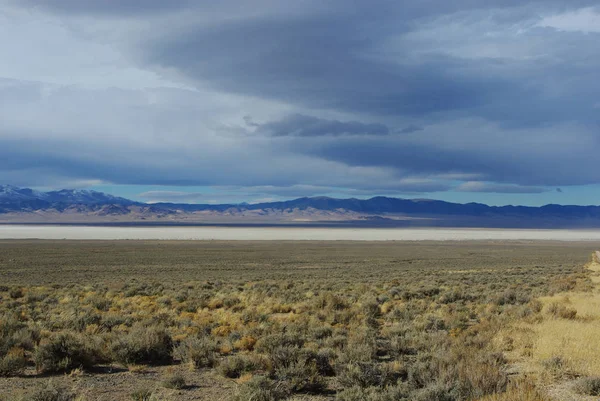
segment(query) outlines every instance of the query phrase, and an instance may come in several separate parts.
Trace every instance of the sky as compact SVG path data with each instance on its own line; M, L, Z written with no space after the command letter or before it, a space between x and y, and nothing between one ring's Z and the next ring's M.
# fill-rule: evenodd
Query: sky
M217 2L186 0L0 0L0 184L46 189L71 188L100 190L146 202L232 203L290 199L304 196L369 197L378 195L493 204L600 204L600 8L597 1L437 0L403 2L388 0L294 0L224 0Z

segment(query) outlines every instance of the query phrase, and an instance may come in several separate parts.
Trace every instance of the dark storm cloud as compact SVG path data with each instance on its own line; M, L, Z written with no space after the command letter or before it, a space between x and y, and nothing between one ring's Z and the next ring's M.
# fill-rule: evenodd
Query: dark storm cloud
M451 11L477 9L475 2L466 1L453 6L435 2L428 7L385 4L368 9L360 2L356 8L365 12L326 12L297 16L280 15L228 20L215 25L189 28L144 45L145 61L157 66L174 69L189 77L229 92L265 97L315 109L320 108L385 116L452 117L459 115L476 115L498 121L508 126L531 126L558 120L589 117L593 115L587 95L572 97L568 104L560 97L548 95L547 88L554 85L570 70L576 77L562 90L565 95L572 95L586 88L587 79L578 79L596 72L597 63L572 63L572 59L536 66L535 61L488 58L471 59L450 54L442 49L421 50L411 43L385 44L386 40L398 38L419 28L419 18L433 17L445 10ZM596 38L567 37L560 47L571 48L576 43L593 48ZM523 11L501 14L508 23L519 23ZM536 19L537 4L532 2L526 17ZM545 2L546 7L557 8L562 2ZM507 1L493 4L501 7L518 3ZM540 68L544 68L544 75L531 72ZM484 12L480 18L489 18L490 14ZM539 33L551 37L553 32ZM486 32L472 32L480 36Z
M563 186L600 183L600 174L594 163L600 139L597 121L600 87L599 33L594 23L596 1L494 1L358 2L302 0L288 4L274 0L206 2L187 0L155 1L0 0L19 12L0 14L4 26L15 16L24 18L9 31L2 31L4 38L23 37L18 46L6 38L0 45L10 50L0 68L0 120L4 122L0 138L0 180L44 174L127 184L237 186L277 196L325 193L329 188L386 193L445 191L453 188L473 192L535 193ZM579 25L579 17L563 13L588 12L588 23ZM31 43L54 44L52 48L30 48ZM94 68L88 70L86 49ZM48 62L53 68L34 68Z
M71 14L103 15L126 16L160 13L180 9L193 4L194 0L13 0L15 4L19 4L22 6L34 7L60 13Z
M272 136L292 136L307 137L353 135L385 135L389 134L389 128L382 124L367 124L355 121L347 122L343 122L335 120L328 120L306 115L297 114L293 114L281 120L258 125L257 133Z
M361 34L343 14L315 18L301 17L288 20L270 19L253 19L223 23L214 27L194 29L169 38L160 43L148 44L146 61L162 67L177 69L193 78L204 80L216 88L236 93L262 96L315 108L323 108L356 112L368 112L380 115L417 115L476 106L481 99L480 90L482 84L499 89L505 84L501 82L479 82L475 79L452 74L451 69L455 67L455 61L447 58L419 65L399 65L362 56L361 54L374 44L374 38Z
M364 136L293 138L281 145L298 152L341 163L351 166L390 168L409 175L442 175L450 173L478 176L482 180L500 183L495 187L491 184L471 186L470 192L539 192L543 186L591 184L600 181L600 172L592 167L594 156L594 146L600 145L600 132L582 131L577 127L568 126L535 130L526 129L508 133L499 127L483 129L479 132L467 132L469 126L449 126L441 125L412 135Z

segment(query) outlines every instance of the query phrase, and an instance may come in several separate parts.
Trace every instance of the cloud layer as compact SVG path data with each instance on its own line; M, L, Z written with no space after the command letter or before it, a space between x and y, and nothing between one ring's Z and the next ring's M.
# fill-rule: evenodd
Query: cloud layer
M203 186L217 188L211 195L166 190L143 194L149 199L204 199L219 192L224 200L246 194L267 198L337 193L357 196L443 192L558 193L555 188L600 183L600 172L595 163L599 146L600 62L600 10L593 1L477 1L385 2L322 2L306 0L295 2L229 0L212 4L194 1L76 1L0 0L0 48L5 49L0 72L0 182L25 186L71 186L86 183L168 186Z

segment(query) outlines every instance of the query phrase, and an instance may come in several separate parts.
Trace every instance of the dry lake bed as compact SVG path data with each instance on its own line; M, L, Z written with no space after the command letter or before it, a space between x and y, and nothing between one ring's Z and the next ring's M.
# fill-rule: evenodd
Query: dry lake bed
M475 229L453 228L352 228L270 227L174 226L165 227L149 226L97 226L31 225L0 225L0 239L39 239L104 240L326 240L359 241L413 241L430 240L434 241L455 240L540 240L563 241L600 241L600 230L576 230L558 229L554 230L534 229Z

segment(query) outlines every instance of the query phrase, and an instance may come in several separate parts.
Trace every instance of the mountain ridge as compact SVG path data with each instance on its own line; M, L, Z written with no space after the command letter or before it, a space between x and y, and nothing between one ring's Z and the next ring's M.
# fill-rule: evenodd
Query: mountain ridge
M461 204L432 199L409 199L378 196L367 199L348 198L342 199L323 196L298 198L290 200L272 202L229 204L144 203L96 191L67 189L45 192L5 185L0 185L0 222L75 222L126 221L130 222L159 221L208 223L279 223L352 222L364 224L394 226L421 226L515 227L520 226L533 227L583 227L600 228L600 206L561 205L551 204L537 207L516 205L494 206L473 202Z

